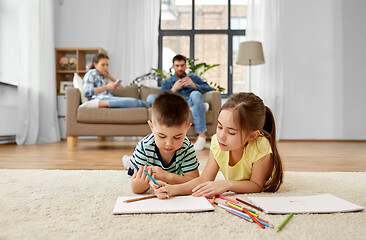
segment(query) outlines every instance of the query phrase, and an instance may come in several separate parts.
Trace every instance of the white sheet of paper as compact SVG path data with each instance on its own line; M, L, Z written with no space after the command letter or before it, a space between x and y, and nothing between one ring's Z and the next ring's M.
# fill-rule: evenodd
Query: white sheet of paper
M263 209L267 213L281 214L292 213L326 213L343 212L360 211L364 209L363 207L357 205L335 196L331 194L318 194L320 195L304 196L276 197L248 197L249 201L255 205Z
M136 196L132 197L118 197L112 214L123 214L146 213L167 213L190 212L214 211L214 206L204 197L182 196L176 196L169 199L161 199L155 198L126 203L125 200L137 198Z

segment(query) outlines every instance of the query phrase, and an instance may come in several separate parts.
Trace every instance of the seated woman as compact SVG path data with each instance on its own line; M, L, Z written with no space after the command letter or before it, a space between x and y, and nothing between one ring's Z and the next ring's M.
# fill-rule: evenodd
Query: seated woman
M114 89L118 87L123 87L120 83L120 81L113 77L108 71L109 59L107 55L103 53L99 53L93 57L93 61L92 65L89 70L85 75L83 79L83 88L85 95L90 101L84 103L79 107L99 108L97 107L114 108L127 108L146 107L145 102L139 99L128 97L114 97L112 91Z

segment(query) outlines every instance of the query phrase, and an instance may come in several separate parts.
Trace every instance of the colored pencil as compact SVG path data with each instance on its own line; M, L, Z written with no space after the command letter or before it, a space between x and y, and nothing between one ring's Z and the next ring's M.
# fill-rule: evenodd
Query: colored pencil
M235 208L241 211L243 211L243 208L242 207L235 204L227 201L226 204ZM256 217L258 217L258 215L252 211L248 209L246 209L250 214Z
M245 201L238 198L236 198L236 200L251 207L256 209L262 212L263 212L265 211L261 208L251 204Z
M267 221L259 217L256 217L260 222L262 224L265 226L273 228L273 224L271 224ZM249 218L250 218L249 215L248 215L242 211L239 212L242 214L243 214ZM229 204L228 207L229 207L233 210L235 210L240 211L238 210L236 209L238 208L231 207Z
M238 201L224 196L220 194L219 197L220 198L224 200L229 201L233 203L238 204L239 202Z
M253 222L252 218L250 218L247 214L237 210L232 207L223 205L215 202L215 204L222 208L223 208L227 211L231 211L236 213L236 214L248 219L250 219L251 222ZM263 219L257 218L259 222L263 225L267 227L274 228L272 224L270 224L266 221L263 221Z
M256 212L250 209L246 208L248 211L256 215L258 215ZM237 206L237 207L241 208L243 207L237 204L233 203L232 204Z
M215 196L213 196L212 200L212 204L214 204L215 200Z
M139 170L139 169L135 162L134 163L130 157L130 161L134 166L137 171Z
M154 178L152 178L152 177L145 169L144 171L145 173L154 183L155 184L160 188L161 186L156 182ZM166 193L165 191L167 198L169 198L168 193L167 195L167 191Z
M243 211L253 219L253 221L255 221L262 229L266 228L261 224L263 223L260 223L258 219L252 215L244 208L243 207Z
M239 217L249 222L253 222L253 220L249 218L243 216L239 214L234 211L233 211L226 209L227 212Z
M132 202L148 199L155 198L158 196L154 195L150 195L152 196L148 196L137 198L131 199L123 201L124 202L128 202L126 203L131 202Z
M279 227L278 226L277 232L281 230L291 218L293 215L293 213L289 213L291 214L283 221Z

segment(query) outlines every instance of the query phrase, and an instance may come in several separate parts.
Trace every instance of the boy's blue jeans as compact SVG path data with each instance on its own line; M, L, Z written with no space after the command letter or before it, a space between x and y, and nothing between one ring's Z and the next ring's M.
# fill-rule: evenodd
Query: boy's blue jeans
M111 96L113 97L109 97L101 99L103 101L108 101L109 103L109 108L129 108L146 107L146 106L145 102L139 99L128 97L117 97Z
M190 107L192 108L192 113L194 124L195 130L197 134L208 131L207 130L206 121L206 112L202 95L199 91L192 91L189 96L188 102ZM147 102L150 107L151 107L153 102L157 96L157 95L153 94L149 94L147 98Z

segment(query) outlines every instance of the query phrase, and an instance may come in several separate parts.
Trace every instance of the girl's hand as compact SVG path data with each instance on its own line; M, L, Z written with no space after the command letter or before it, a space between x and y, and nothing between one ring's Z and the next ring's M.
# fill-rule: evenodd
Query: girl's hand
M149 186L149 184L150 178L144 172L145 169L151 176L152 172L146 165L142 167L137 171L134 171L134 173L131 179L131 180L133 184L144 185Z
M117 88L118 84L117 86L114 82L110 82L106 85L105 85L108 91L109 90L115 90L113 89Z
M150 186L154 189L155 193L156 196L160 199L164 199L168 198L167 196L171 197L174 196L172 189L173 186L166 183L162 181L157 180L157 183L162 187L157 186L154 182L150 181Z
M198 185L192 191L192 196L197 196L195 197L203 196L207 197L221 194L222 193L226 192L228 187L225 181L223 180L219 181L208 181Z

